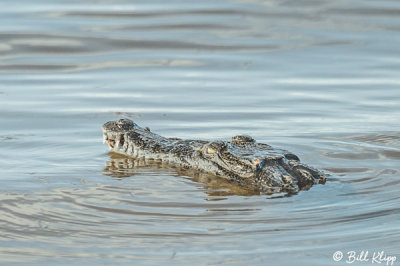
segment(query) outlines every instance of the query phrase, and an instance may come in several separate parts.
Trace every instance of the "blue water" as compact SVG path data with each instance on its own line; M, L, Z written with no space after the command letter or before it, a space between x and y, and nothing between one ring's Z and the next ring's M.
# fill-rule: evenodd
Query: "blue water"
M400 56L400 3L396 1L281 1L275 0L167 1L55 1L2 1L0 8L0 265L140 265L144 264L179 265L231 264L238 265L345 265L349 251L369 251L369 261L351 263L355 265L370 265L373 252L381 251L400 260L399 240L400 140ZM248 195L239 188L192 178L175 169L150 166L133 166L133 160L109 155L106 145L102 145L101 124L124 117L132 119L138 124L164 136L206 139L227 139L236 134L248 134L257 140L295 153L306 163L329 174L328 182L288 198L281 195ZM338 263L332 259L337 250L345 255Z

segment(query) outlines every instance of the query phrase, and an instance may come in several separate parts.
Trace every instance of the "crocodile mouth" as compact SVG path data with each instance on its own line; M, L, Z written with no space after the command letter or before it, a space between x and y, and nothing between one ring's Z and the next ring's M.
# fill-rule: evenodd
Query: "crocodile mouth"
M106 143L107 143L107 144L110 149L114 148L116 143L115 139L110 136L109 135L108 133L104 132L103 133L103 144Z
M106 140L108 145L110 148L114 148L115 144L115 140L111 139L108 139Z
M107 143L108 146L110 150L119 149L117 148L122 148L128 145L128 142L125 141L125 137L124 134L117 134L103 133L103 143Z

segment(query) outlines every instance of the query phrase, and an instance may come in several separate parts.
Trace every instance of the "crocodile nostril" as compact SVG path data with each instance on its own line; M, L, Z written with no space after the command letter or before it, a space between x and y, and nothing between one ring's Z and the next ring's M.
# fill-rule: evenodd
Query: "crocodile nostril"
M134 126L134 122L132 120L126 119L120 119L119 121L118 119L117 125L120 129L127 130L131 130Z

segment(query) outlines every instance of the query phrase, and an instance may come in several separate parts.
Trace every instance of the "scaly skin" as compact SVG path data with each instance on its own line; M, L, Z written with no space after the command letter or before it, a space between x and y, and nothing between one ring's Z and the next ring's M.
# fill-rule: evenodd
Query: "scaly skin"
M313 184L324 183L326 178L321 172L301 163L297 156L287 151L273 148L266 144L256 143L254 139L248 136L235 136L229 141L184 140L175 138L166 138L153 133L147 128L142 128L129 119L121 119L117 121L111 121L103 124L103 136L111 151L133 157L148 160L160 160L166 163L179 166L185 169L193 169L217 176L244 186L267 193L284 192L294 192L310 188Z

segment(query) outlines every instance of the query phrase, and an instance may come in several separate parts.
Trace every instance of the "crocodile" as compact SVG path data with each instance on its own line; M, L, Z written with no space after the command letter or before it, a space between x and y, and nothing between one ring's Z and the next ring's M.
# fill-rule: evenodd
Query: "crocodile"
M296 193L301 190L306 190L315 184L323 184L326 180L325 174L320 171L300 162L299 157L288 151L274 148L267 144L256 142L252 137L245 135L233 136L230 141L187 140L176 138L167 138L154 133L148 128L142 128L130 119L122 119L105 123L102 128L104 142L108 144L110 151L143 160L161 161L170 165L202 172L212 175L251 189L270 194L281 192Z

